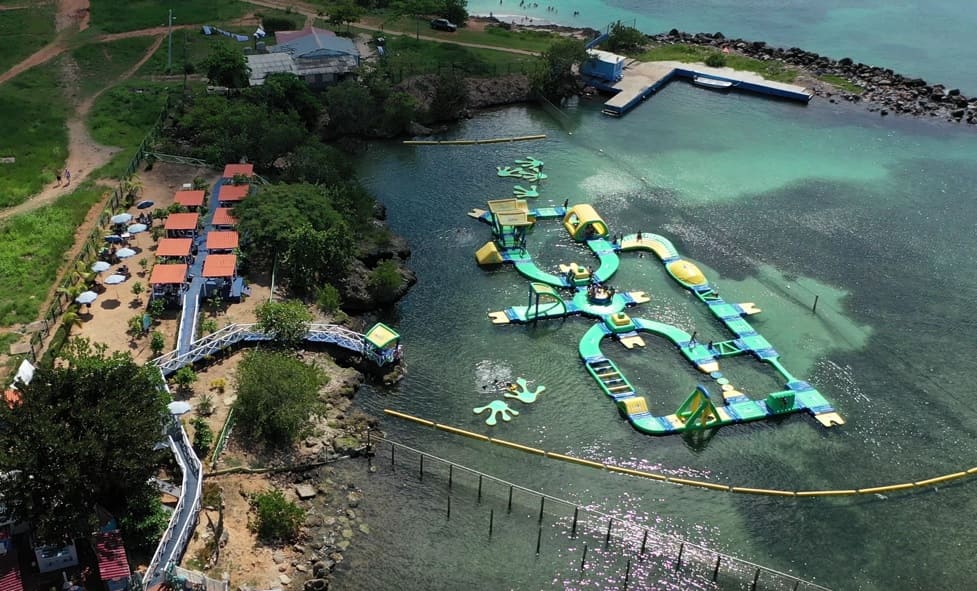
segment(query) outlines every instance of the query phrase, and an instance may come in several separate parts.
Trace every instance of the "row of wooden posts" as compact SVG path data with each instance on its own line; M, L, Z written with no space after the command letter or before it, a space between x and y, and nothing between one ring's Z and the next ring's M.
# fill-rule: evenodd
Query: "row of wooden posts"
M535 555L540 555L542 548L543 524L547 506L555 505L574 508L568 539L578 539L581 527L581 509L577 504L517 485L467 467L425 453L402 444L368 435L368 455L370 466L388 464L376 457L378 444L389 448L389 467L395 471L402 456L417 455L417 479L422 482L431 474L431 463L447 468L445 518L450 521L452 517L452 492L455 488L455 471L478 477L474 495L478 504L482 504L485 481L504 486L508 488L506 514L511 514L513 509L513 494L515 490L539 497L535 546ZM723 566L740 573L751 573L750 590L770 588L799 590L804 589L822 590L826 588L791 575L712 550L696 544L676 539L668 539L667 543L672 544L674 557L666 568L678 571L694 557L698 563L706 569L706 576L717 583ZM585 509L585 512L606 521L606 527L600 527L603 550L611 548L612 538L620 529L625 553L632 553L636 556L627 556L622 581L625 590L632 581L634 561L642 562L648 558L649 536L662 537L641 526L641 542L639 548L630 547L620 526L627 524L612 516ZM487 534L490 540L495 532L496 508L490 508L487 517ZM585 541L582 547L579 566L581 573L586 570L588 563L588 552L593 548ZM402 453L398 456L398 447Z

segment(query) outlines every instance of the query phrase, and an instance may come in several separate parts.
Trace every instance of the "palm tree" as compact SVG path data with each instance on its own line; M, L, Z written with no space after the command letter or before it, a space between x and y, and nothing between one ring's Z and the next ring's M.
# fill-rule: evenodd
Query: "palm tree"
M77 305L71 305L62 317L63 324L69 336L74 328L82 325L82 319Z
M126 199L126 204L129 206L134 203L137 196L142 190L144 186L142 181L138 174L132 174L122 179L120 183L120 189Z
M56 291L56 293L66 296L71 303L83 292L86 291L86 285L80 282L79 283L75 283L69 286L65 286L59 287Z

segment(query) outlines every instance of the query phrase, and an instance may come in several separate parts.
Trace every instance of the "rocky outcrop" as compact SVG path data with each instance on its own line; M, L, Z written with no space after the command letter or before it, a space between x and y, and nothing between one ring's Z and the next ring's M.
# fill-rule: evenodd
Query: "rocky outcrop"
M342 307L344 311L351 313L361 313L375 310L392 304L404 296L417 281L416 275L407 267L404 260L394 257L386 259L396 261L398 274L402 277L400 287L392 294L380 302L370 289L370 277L373 269L358 259L353 261L346 276L337 286L343 302Z
M470 110L521 103L532 100L531 82L527 76L522 74L513 74L488 78L466 78L464 82L466 91L466 106L469 112L463 112L462 115L470 115ZM437 75L422 75L410 78L398 84L395 88L408 94L416 101L419 111L429 111L437 91Z
M649 36L649 40L658 44L689 44L719 48L726 47L742 55L760 60L775 60L798 68L814 77L836 76L864 89L861 93L846 92L827 84L813 84L815 93L834 102L838 100L864 103L870 111L879 112L882 116L892 113L939 118L949 121L977 124L977 98L967 98L957 89L948 89L940 84L931 85L919 78L910 78L888 69L856 62L850 58L834 59L794 47L784 49L770 46L764 42L739 39L728 39L721 33L686 33L673 29L667 33Z
M478 109L526 102L532 99L532 91L530 78L522 74L511 75L493 78L469 78L465 81L467 89L469 108Z

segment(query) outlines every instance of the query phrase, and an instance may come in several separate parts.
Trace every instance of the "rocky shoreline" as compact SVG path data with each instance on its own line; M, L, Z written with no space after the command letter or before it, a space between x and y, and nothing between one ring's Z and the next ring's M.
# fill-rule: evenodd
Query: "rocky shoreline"
M835 89L830 83L813 85L816 94L834 101L841 100L865 104L870 112L878 112L883 116L893 113L923 117L932 117L959 123L977 124L977 97L969 98L955 88L948 89L942 84L929 84L921 78L908 78L889 69L856 62L846 57L837 60L794 47L787 49L769 46L765 42L726 38L722 33L686 33L673 29L667 33L647 36L649 40L658 44L689 44L719 49L726 47L744 56L764 61L776 60L809 73L813 77L836 76L864 89L860 94Z

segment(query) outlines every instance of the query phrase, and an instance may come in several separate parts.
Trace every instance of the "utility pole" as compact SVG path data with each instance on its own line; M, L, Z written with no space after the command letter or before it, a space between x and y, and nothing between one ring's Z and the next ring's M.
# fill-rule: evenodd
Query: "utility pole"
M172 22L173 20L172 9L169 9L168 24L168 50L167 73L169 73L172 71Z

